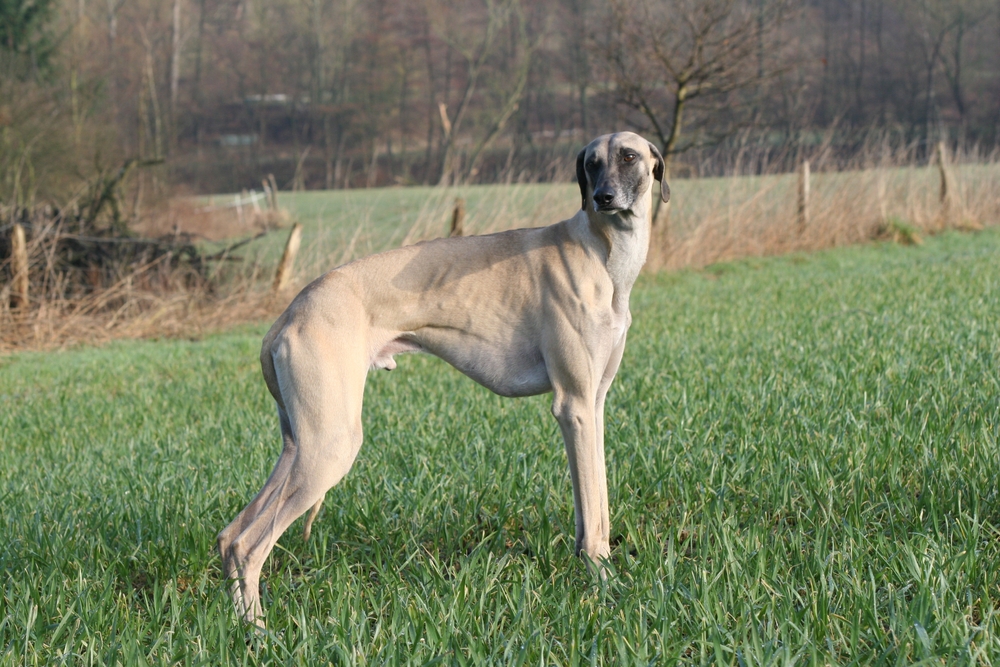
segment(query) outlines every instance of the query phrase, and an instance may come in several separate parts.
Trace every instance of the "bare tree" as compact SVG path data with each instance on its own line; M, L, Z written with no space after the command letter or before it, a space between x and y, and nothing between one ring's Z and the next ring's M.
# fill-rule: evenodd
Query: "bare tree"
M176 145L178 132L178 103L181 63L181 54L183 45L181 0L172 0L171 46L171 52L169 66L169 148L172 152Z
M435 26L442 39L463 58L465 80L460 99L454 114L449 114L446 103L439 104L444 137L443 141L439 184L446 185L457 179L458 171L455 140L467 119L474 97L482 84L482 77L498 73L489 69L489 63L499 49L499 41L504 29L512 20L520 22L523 40L523 17L517 0L486 0L479 26L461 25L454 21L456 12L439 11L434 13L434 18L446 20L444 26ZM523 94L529 64L523 60L506 99L476 151L476 157L502 130ZM530 58L530 48L525 48L524 59Z
M788 4L783 0L610 0L610 29L604 49L611 74L617 86L620 102L639 112L659 142L668 173L673 156L695 145L694 141L682 141L690 108L709 99L719 100L728 93L754 87L769 74L760 53L761 45L776 42L778 25L788 12Z
M590 115L588 111L588 90L592 84L591 47L589 17L591 2L587 0L563 0L570 28L566 32L566 43L569 62L569 77L577 95L581 127L586 137L590 135Z
M490 97L494 103L485 107L496 111L487 115L486 130L471 153L464 179L469 180L476 176L481 158L503 131L510 119L518 109L525 90L532 64L532 57L542 37L541 35L530 36L526 18L519 3L515 1L510 3L513 18L510 27L513 36L505 66L500 68L500 72L507 72L508 76L498 76L494 78Z
M969 38L996 9L995 3L984 0L952 0L945 9L951 20L948 22L952 28L940 55L943 70L959 116L959 122L964 132L967 114L967 98L965 88L967 48Z
M908 27L920 53L924 79L922 124L924 145L930 152L933 141L938 92L935 82L935 75L942 64L960 117L964 120L966 106L963 91L962 54L965 37L996 7L980 0L896 0L898 10L907 20ZM948 50L949 39L952 46Z

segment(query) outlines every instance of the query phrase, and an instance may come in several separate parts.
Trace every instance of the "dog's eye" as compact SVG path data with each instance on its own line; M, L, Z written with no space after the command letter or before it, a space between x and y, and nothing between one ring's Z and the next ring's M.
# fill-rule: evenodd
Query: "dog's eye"
M636 154L632 153L626 153L623 157L624 162L629 163L635 160L637 156Z

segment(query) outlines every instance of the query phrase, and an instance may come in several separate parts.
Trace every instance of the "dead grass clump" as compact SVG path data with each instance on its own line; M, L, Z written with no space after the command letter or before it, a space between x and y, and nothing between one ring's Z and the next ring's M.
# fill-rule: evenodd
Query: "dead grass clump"
M912 225L896 217L889 217L883 226L876 230L876 238L886 240L890 240L901 245L923 245L923 238L919 231Z

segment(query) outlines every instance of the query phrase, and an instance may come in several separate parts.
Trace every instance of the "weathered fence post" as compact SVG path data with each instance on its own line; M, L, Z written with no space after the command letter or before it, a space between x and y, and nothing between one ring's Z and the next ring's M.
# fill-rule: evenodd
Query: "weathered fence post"
M463 228L465 213L465 202L463 198L456 198L455 201L451 224L450 237L463 236L464 232Z
M809 223L810 172L810 161L804 160L801 165L798 176L798 199L797 214L798 232L800 236L803 235Z
M276 272L272 289L276 293L282 291L287 285L290 279L296 255L299 249L301 241L301 224L295 223L292 228L284 249L282 257Z
M278 189L274 175L273 174L268 174L268 180L270 184L271 195L271 199L270 204L273 211L278 211Z
M952 203L954 184L948 164L947 148L944 141L938 141L936 149L936 162L939 170L940 180L940 203L941 209L939 227L943 229L951 225L952 212Z
M12 271L13 275L12 306L16 308L27 308L29 301L29 272L27 248L24 229L20 223L14 223L12 230L11 240L12 248Z
M267 178L263 178L262 181L266 210L273 211L277 211L276 198L276 194Z

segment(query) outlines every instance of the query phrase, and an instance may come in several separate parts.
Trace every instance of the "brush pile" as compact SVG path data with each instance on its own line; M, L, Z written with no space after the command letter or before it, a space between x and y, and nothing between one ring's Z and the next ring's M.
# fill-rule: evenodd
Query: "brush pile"
M114 172L97 178L80 198L61 209L48 205L31 208L0 207L0 351L24 348L40 348L121 337L153 335L190 335L229 324L256 312L265 303L231 281L220 291L222 263L240 259L232 251L274 230L285 216L269 208L254 221L253 236L209 254L194 233L182 232L177 225L169 233L142 235L133 230L157 228L124 216L119 187L132 168L145 165L131 160ZM227 303L240 304L240 317L223 312Z

